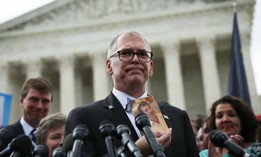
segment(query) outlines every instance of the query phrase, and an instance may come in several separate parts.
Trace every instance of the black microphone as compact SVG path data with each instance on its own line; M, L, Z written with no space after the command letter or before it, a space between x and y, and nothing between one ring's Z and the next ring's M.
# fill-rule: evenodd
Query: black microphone
M14 131L11 127L3 127L5 128L1 128L0 131L0 151L4 150L12 140L15 136Z
M53 152L52 157L64 157L64 153L61 147L56 148Z
M116 153L116 149L113 139L114 134L115 136L115 128L111 122L107 120L106 120L102 122L99 127L99 130L102 136L105 140L106 145L108 154L109 157L117 157Z
M36 145L33 151L33 157L48 157L49 155L49 148L45 145Z
M214 130L210 132L209 137L210 140L215 146L223 148L227 148L231 154L236 156L238 157L242 157L249 156L248 153L245 152L243 148L233 142L234 141L229 140L229 139L228 135L221 131L217 130Z
M13 139L6 149L5 149L1 152L0 153L0 157L2 157L12 152L14 152L10 155L14 157L15 156L32 157L31 151L32 145L31 141L29 137L23 134L24 135L20 135Z
M117 133L117 136L121 141L124 147L129 149L130 152L136 157L143 157L143 156L131 137L130 134L131 133L129 128L125 125L119 125L119 127L118 125L116 129Z
M165 155L164 151L162 147L157 141L151 129L150 121L146 114L142 114L144 113L139 113L135 118L136 125L139 129L139 130L144 132L146 138L152 150L154 155L157 157L165 157Z
M128 157L125 153L125 147L123 146L121 146L117 148L117 153L119 157Z
M62 146L62 148L66 157L70 157L71 156L71 152L73 147L74 140L72 136L72 133L68 134L65 138Z
M81 124L77 126L76 127L73 131L73 134L72 135L74 139L73 150L72 148L71 156L69 157L79 157L81 152L81 149L83 144L87 139L89 132L86 126L82 124Z

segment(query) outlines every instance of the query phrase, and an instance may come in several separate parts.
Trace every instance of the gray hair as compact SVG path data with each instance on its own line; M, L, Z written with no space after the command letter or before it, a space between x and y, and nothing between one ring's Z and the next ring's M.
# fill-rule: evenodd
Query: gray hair
M116 50L117 46L117 42L118 38L122 35L127 35L125 34L132 36L133 36L137 35L142 36L141 34L135 31L130 31L128 32L124 32L117 35L111 42L109 46L108 52L107 54L107 58L109 58L112 53ZM143 38L147 45L150 50L150 47L147 41Z

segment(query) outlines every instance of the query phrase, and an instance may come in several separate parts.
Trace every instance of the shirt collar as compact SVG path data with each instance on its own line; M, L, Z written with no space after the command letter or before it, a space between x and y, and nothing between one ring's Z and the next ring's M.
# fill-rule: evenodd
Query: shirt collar
M114 87L113 88L112 92L119 101L123 107L124 109L127 103L127 98L131 99L133 100L137 98L134 98L134 97L127 94L118 90ZM138 98L144 98L148 96L147 91L146 91Z
M23 128L25 135L27 135L28 136L32 130L33 129L35 128L32 127L25 121L23 115L20 121L21 124Z

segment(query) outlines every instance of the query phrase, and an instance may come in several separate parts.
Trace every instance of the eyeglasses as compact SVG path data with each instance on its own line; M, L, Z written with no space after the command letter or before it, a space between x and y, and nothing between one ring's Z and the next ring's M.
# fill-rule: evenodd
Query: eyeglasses
M128 49L125 49L118 51L111 55L110 58L115 57L118 53L119 59L120 61L125 62L131 61L133 59L134 55L137 55L139 61L142 62L147 63L151 61L152 60L153 52L151 52L144 50L139 50L136 52L132 51L134 50Z

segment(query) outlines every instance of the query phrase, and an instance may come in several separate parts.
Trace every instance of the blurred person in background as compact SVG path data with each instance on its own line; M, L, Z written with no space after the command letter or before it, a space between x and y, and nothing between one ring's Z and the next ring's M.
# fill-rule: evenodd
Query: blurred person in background
M195 137L196 137L199 130L203 125L203 124L205 117L205 116L199 114L199 116L198 114L195 118L191 119L191 123L192 127Z
M256 141L259 143L261 143L261 114L259 115L257 115L256 118L258 122L258 124L259 124L257 129L256 132Z
M213 103L210 111L210 115L207 119L207 124L211 130L218 130L222 131L228 135L230 139L237 144L245 149L251 150L255 145L256 137L255 135L258 124L254 114L250 107L244 103L241 99L231 96L224 96ZM209 140L208 149L204 150L200 152L200 157L228 157L229 151L225 148L218 148L213 144Z
M53 92L52 87L48 81L45 78L41 77L37 77L35 78L30 78L26 80L22 88L20 96L20 107L22 110L22 117L15 123L1 128L0 132L6 132L3 130L7 130L9 131L5 131L10 135L0 137L0 141L4 142L0 145L0 151L1 151L7 147L7 146L11 141L13 139L20 135L27 135L35 144L36 140L36 138L39 122L48 114L51 107L51 105L53 101ZM9 156L10 154L6 155Z
M207 138L209 138L210 128L208 127L206 122L203 122L202 127L201 126L197 133L196 138L197 143L199 151L203 150L208 148L209 139Z
M39 127L36 144L39 145L46 145L49 149L49 157L52 157L53 151L57 148L62 146L64 139L64 133L66 118L64 114L60 113L56 113L49 115L41 120Z

